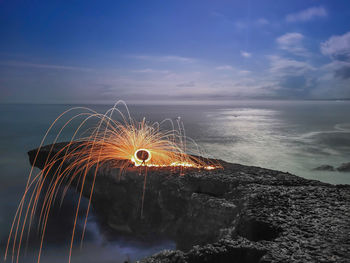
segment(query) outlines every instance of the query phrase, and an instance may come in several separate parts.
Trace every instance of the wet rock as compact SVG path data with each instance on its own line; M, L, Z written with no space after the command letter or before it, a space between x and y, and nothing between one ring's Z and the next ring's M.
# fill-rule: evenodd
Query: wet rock
M124 234L133 235L145 239L153 240L158 237L164 237L176 241L177 250L160 252L140 261L144 263L169 262L187 263L206 262L262 262L266 263L281 262L349 262L350 258L350 186L346 185L336 186L312 180L308 180L291 174L262 168L222 162L223 168L210 171L194 169L186 169L184 176L180 176L178 170L163 168L152 168L148 170L143 217L140 218L141 200L144 176L139 174L139 169L130 167L123 176L119 177L119 170L112 167L112 163L106 163L99 168L92 200L94 211L104 225L112 229L116 235ZM49 147L43 147L38 156L37 166L42 169L49 152ZM88 174L83 194L89 196L93 175ZM57 144L54 148L54 153L58 151L64 144ZM30 151L29 156L32 163L34 159L35 151Z
M342 172L350 172L350 162L346 163L344 163L336 169L339 171Z
M322 165L313 169L315 171L335 171L334 167L330 165Z

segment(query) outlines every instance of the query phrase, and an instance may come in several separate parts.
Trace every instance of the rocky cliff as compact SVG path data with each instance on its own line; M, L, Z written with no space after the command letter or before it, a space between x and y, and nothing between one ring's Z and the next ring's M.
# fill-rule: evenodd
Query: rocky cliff
M177 251L163 251L142 260L142 262L173 262L184 263L207 262L325 262L350 262L350 186L340 185L336 186L302 178L291 174L261 168L221 162L224 169L208 170L186 169L184 176L180 176L178 170L163 168L148 169L143 218L140 218L141 200L144 176L139 174L139 168L131 167L120 177L118 169L113 169L111 163L107 163L99 168L92 202L95 214L100 218L102 222L116 233L136 236L148 240L164 237L176 241ZM36 166L41 169L50 148L46 146L41 149ZM88 195L93 176L89 173L83 194ZM36 151L29 151L30 162L33 162ZM56 144L53 152L58 151L64 144Z

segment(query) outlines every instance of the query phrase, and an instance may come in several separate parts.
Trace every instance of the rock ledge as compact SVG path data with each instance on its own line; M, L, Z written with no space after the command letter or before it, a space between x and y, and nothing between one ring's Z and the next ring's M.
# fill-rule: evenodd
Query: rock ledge
M187 169L184 176L179 176L179 172L165 168L148 170L147 186L144 204L144 217L140 219L140 213L143 179L137 168L129 168L120 179L118 169L112 169L110 164L103 165L99 170L92 202L95 213L105 224L116 232L152 240L156 237L165 237L176 241L177 251L163 251L142 260L143 263L168 262L188 263L205 262L265 262L350 262L350 186L346 185L335 186L277 171L222 162L224 168L211 171L191 169ZM50 149L48 145L41 149L36 166L41 169ZM89 174L84 192L87 197L93 178ZM32 164L36 152L34 149L28 153ZM65 143L55 145L54 152L58 151Z

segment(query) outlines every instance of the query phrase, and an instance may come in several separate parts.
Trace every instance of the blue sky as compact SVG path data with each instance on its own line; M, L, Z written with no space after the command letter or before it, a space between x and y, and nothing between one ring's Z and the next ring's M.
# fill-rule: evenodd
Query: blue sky
M0 102L61 103L105 103L122 99L133 102L195 101L249 99L311 99L350 98L350 4L348 0L326 1L309 0L241 1L181 1L20 1L0 0Z

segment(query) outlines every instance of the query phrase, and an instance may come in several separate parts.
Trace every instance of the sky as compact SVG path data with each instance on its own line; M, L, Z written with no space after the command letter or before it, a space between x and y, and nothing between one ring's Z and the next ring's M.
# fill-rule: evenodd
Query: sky
M111 103L119 99L137 103L157 102L216 101L251 99L350 99L350 2L346 0L329 1L311 0L260 0L234 1L218 0L134 1L130 0L108 1L34 1L0 0L0 103Z

